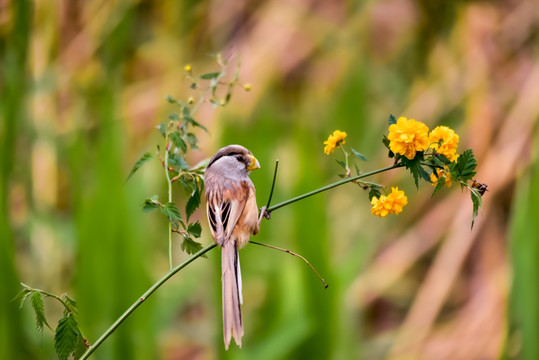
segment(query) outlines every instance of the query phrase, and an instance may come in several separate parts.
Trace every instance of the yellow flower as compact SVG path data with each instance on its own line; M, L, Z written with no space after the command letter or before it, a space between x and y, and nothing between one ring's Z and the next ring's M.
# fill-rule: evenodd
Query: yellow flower
M423 151L427 149L429 144L428 133L428 127L424 124L413 119L408 120L406 117L400 117L396 124L392 124L389 128L389 133L388 138L390 141L389 147L393 153L402 155L411 160L415 157L417 151Z
M249 83L245 83L244 85L243 83L243 87L245 91L251 91L252 89L252 85Z
M338 130L335 130L324 143L326 145L324 149L325 154L329 155L331 153L337 148L341 146L341 145L345 143L345 139L347 135L346 133Z
M457 160L458 156L457 152L457 148L459 141L459 137L453 130L448 127L444 126L439 126L432 130L429 136L429 139L432 149L445 156L448 160L453 161Z
M371 213L377 216L382 217L386 217L387 215L392 213L396 215L402 212L404 206L407 205L407 198L404 193L404 191L398 190L398 187L392 187L392 192L386 196L381 194L380 198L374 197L371 200L371 204L373 205L371 209Z
M437 168L435 173L433 172L430 177L433 186L435 186L438 184L438 180L442 177L444 178L444 185L449 188L452 184L452 180L450 176L449 168L446 165L445 169L441 169Z
M190 64L186 64L184 67L184 70L187 72L191 72L192 68Z

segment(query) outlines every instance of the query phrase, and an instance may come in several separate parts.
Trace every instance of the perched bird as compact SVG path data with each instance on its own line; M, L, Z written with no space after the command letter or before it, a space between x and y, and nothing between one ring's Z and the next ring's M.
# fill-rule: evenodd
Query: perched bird
M242 293L241 274L238 253L238 249L246 245L249 241L250 236L258 233L263 210L259 219L254 185L249 177L250 171L260 167L259 163L249 150L239 145L229 145L219 150L209 162L205 175L205 192L207 203L206 207L208 220L213 239L222 249L222 287L223 331L225 348L228 349L232 336L241 348L241 340L244 333L240 306L242 302Z

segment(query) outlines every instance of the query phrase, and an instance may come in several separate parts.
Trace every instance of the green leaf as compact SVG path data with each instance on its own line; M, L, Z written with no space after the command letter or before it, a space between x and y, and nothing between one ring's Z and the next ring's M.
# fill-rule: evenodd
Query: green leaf
M346 169L346 163L344 161L336 160L337 163L342 167L344 168L342 169Z
M449 165L451 162L445 155L441 154L436 154L438 155L434 156L435 159L440 161L445 165Z
M199 191L195 183L195 190L189 199L186 205L186 213L187 219L188 221L190 217L196 210L199 207L201 199Z
M159 132L160 132L163 137L167 136L166 135L166 125L163 121L162 123L160 123L158 127L157 126Z
M179 120L179 115L177 114L171 114L170 116L169 114L169 119L175 121Z
M191 149L198 149L197 142L198 144L198 140L195 134L191 133L187 133L186 136L187 144L188 142L191 147Z
M33 291L28 287L24 284L20 283L23 287L23 289L14 297L12 301L15 301L20 299L19 309L21 309L23 307L24 303L30 294L32 294Z
M362 154L358 152L354 149L352 148L351 150L354 155L360 160L364 161L368 161L368 159Z
M190 120L190 122L193 126L198 127L205 131L207 133L209 132L207 128L193 119L194 118L189 118Z
M202 228L200 223L198 220L197 222L189 224L188 229L187 227L187 232L196 238L198 238L200 237L202 232Z
M430 182L430 176L428 172L421 167L421 161L423 161L423 152L417 152L414 159L410 160L404 156L399 156L399 159L404 166L410 171L414 178L416 189L419 185L419 177L426 179Z
M183 157L179 155L174 153L170 153L168 157L168 164L180 169L184 170L189 169L189 167L186 161Z
M152 198L153 199L145 199L145 200L142 205L142 209L144 213L149 212L155 210L161 206L161 205L157 200Z
M392 114L390 114L388 120L388 126L390 126L397 123L397 121L396 117Z
M75 300L67 295L68 294L63 294L62 297L67 305L67 308L65 313L64 314L66 317L68 314L68 312L71 312L73 316L77 315L78 311L77 304Z
M170 138L175 146L181 150L184 154L187 150L187 146L185 142L181 137L180 133L177 131L175 131L170 134Z
M473 188L470 187L470 193L473 205L473 213L471 227L473 229L475 218L477 217L479 208L482 206L482 199L481 195L477 189Z
M190 86L191 89L197 89L197 83L193 82Z
M390 142L386 135L384 135L382 141L385 147L389 150L388 155L389 158L393 158L395 155L391 150L389 146Z
M211 72L213 73L209 73L201 75L200 78L206 80L213 79L217 78L220 74L220 72Z
M370 185L370 188L368 196L369 196L369 200L372 200L373 196L374 197L380 198L381 194L380 190L380 186L376 185Z
M202 245L199 243L193 240L189 237L185 237L181 245L181 249L186 252L186 253L191 255L197 252L202 249Z
M31 303L35 313L36 319L36 327L38 331L42 331L43 329L43 324L48 325L46 326L50 328L50 327L46 320L44 310L44 305L42 296L40 292L38 291L34 291L31 298Z
M438 180L431 196L432 197L439 191L442 189L445 184L445 177L441 176Z
M476 172L474 171L477 164L472 150L468 149L463 152L458 158L456 163L450 163L450 169L451 177L465 182L468 180L472 179Z
M183 224L181 215L180 214L178 209L174 203L170 202L161 207L161 211L164 215L168 217L170 222L176 226L176 222L179 222Z
M171 103L173 104L177 102L177 100L170 95L167 94L165 97L167 102Z
M69 356L75 349L77 339L80 335L80 331L77 323L73 316L70 314L64 317L59 320L56 330L54 339L56 352L60 360L67 360Z
M142 165L152 159L152 154L150 153L145 153L135 164L131 170L126 180L127 182L133 174L138 170L139 170Z
M79 334L78 336L75 344L75 348L73 351L73 358L76 359L80 359L82 356L86 351L88 348L87 343L79 330Z

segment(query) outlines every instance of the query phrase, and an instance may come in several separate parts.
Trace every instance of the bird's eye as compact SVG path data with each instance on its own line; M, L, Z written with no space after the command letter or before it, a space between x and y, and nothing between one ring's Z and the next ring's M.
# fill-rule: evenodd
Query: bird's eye
M244 160L243 156L239 155L237 155L236 158L239 162L243 162Z

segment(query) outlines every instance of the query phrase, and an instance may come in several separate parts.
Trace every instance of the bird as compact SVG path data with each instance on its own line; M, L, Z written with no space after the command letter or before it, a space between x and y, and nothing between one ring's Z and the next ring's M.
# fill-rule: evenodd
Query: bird
M262 207L259 218L255 192L255 187L249 176L251 171L260 168L259 162L248 149L239 145L230 145L220 149L209 161L204 178L207 216L211 234L216 244L221 247L223 330L225 349L228 350L232 337L240 348L244 330L241 312L242 296L242 284L238 250L248 243L251 235L256 235L259 231L261 219L266 209Z

